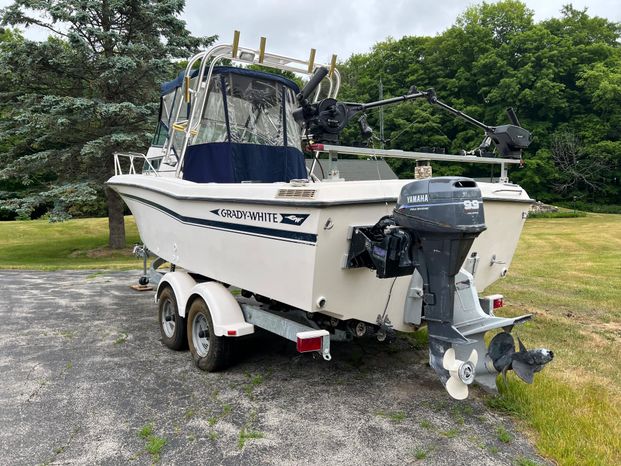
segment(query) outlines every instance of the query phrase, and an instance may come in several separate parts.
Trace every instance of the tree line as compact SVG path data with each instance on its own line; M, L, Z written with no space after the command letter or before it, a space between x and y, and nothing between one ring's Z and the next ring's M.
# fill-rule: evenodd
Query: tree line
M522 125L533 133L534 141L525 154L523 168L510 171L511 180L521 184L532 197L552 202L580 200L584 204L621 204L621 24L590 15L569 5L562 8L559 17L535 23L532 11L519 1L507 0L497 3L483 3L469 8L458 17L454 25L435 37L411 36L380 42L368 53L351 56L342 69L344 80L341 98L352 101L370 101L379 99L379 83L381 79L384 98L402 95L414 84L420 89L434 87L440 99L491 125L508 123L505 109L510 106L514 108ZM375 145L384 143L385 147L412 150L428 148L454 153L479 146L482 136L479 130L423 102L413 102L384 109L384 141L374 140ZM482 176L481 168L461 165L434 166L436 173ZM413 162L392 159L391 164L400 176L412 176ZM368 114L369 122L378 133L379 111ZM355 130L349 132L349 143L356 140Z
M52 218L106 214L110 217L111 247L124 245L122 201L103 184L113 173L113 152L146 150L156 124L160 83L172 79L180 67L178 61L211 44L216 37L193 37L180 17L186 2L179 0L17 0L1 12L0 51L0 219L31 218L47 212ZM442 100L491 125L506 122L505 107L514 106L523 126L532 131L535 139L525 155L524 168L512 170L510 177L528 190L532 197L553 202L576 199L586 203L621 204L621 25L566 5L558 17L535 23L532 11L519 1L507 0L495 4L483 3L468 8L449 29L435 36L411 36L379 42L367 53L353 55L340 66L343 77L342 100L366 102L378 99L381 80L384 98L405 94L412 84L422 89L434 87ZM482 134L476 129L420 101L384 109L384 142L375 138L373 144L410 150L432 147L452 154L479 145ZM51 34L45 42L29 41L14 27L31 25L46 28ZM480 176L480 168L459 165L438 166L435 173ZM413 163L403 160L389 161L401 177L412 177ZM370 124L378 130L379 116L377 110L368 114ZM345 142L356 143L356 133L352 128L345 134Z

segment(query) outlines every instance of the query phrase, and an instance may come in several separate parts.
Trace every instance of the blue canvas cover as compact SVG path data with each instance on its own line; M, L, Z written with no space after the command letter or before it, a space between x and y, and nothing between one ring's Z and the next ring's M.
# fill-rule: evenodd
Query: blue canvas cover
M266 183L279 182L288 182L293 179L301 179L308 178L303 154L299 149L292 147L281 147L242 143L217 142L189 146L186 152L184 163L183 179L199 183L208 183L212 182L223 183L258 182Z
M213 75L216 75L226 73L231 73L242 76L247 76L252 78L268 80L281 83L291 89L297 94L300 92L299 86L293 81L285 77L260 71L252 70L241 68L226 66L216 66L213 70ZM183 86L185 71L181 71L175 79L171 81L163 83L161 86L161 95L163 96L173 91L178 88ZM198 74L199 70L197 69L192 71L190 78L195 78Z

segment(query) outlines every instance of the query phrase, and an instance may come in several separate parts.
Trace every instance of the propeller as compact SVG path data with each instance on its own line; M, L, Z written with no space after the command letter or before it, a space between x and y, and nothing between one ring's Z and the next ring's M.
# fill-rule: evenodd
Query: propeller
M456 359L454 348L448 348L444 354L443 361L443 368L449 372L450 376L446 383L445 387L450 396L458 400L462 400L468 397L468 386L475 380L475 370L478 360L478 356L477 351L473 349L466 361Z
M489 346L488 353L493 363L495 369L502 374L506 386L506 372L512 368L517 376L525 382L531 384L533 383L535 373L541 371L546 364L553 360L555 354L551 350L544 348L529 350L528 351L518 336L519 351L515 351L515 343L512 335L506 332L500 332L492 338Z

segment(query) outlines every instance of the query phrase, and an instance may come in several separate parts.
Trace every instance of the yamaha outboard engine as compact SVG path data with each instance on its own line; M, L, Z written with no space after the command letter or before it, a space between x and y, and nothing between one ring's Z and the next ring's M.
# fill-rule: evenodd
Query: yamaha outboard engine
M516 351L510 331L515 324L529 319L530 315L515 317L497 317L482 310L471 275L461 269L475 238L486 229L481 192L473 179L460 177L442 177L415 181L403 186L392 216L383 217L374 226L360 226L353 229L347 263L348 268L365 267L375 270L378 279L412 275L410 289L417 298L406 297L404 320L417 326L424 320L428 325L430 363L451 396L460 400L468 396L468 385L475 380L490 388L495 387L495 374L512 369L526 382L532 383L533 375L553 358L553 353L546 349L526 350L520 343L520 351ZM485 341L485 333L494 329L504 329L505 333L500 333L493 338L488 351ZM408 314L412 300L417 300L418 318ZM460 290L455 290L459 273ZM454 302L456 294L460 296L459 303ZM379 315L377 324L384 325Z
M348 267L366 267L376 270L377 278L386 278L411 275L416 268L422 277L424 284L423 294L425 319L428 323L430 335L450 343L462 343L468 341L452 326L455 288L455 276L459 271L475 238L485 229L482 195L474 180L461 177L439 177L411 182L402 188L393 216L385 217L372 227L359 227L354 230L348 258Z
M455 289L455 276L459 271L475 238L486 229L484 218L482 194L473 179L458 177L441 177L415 181L403 187L394 214L395 225L409 231L418 247L413 251L413 259L424 281L424 289L425 317L428 322L429 334L441 340L453 343L458 343L466 341L452 326Z

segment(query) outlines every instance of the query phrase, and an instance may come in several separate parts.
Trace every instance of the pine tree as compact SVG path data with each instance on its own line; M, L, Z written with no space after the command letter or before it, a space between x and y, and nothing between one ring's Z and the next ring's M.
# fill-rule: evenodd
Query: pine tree
M105 189L110 231L109 247L124 248L125 236L122 199L103 185L114 172L113 152L146 150L155 123L160 83L171 78L175 59L183 59L212 42L215 37L193 37L179 17L185 5L185 0L16 0L1 12L3 26L38 26L49 30L51 35L46 42L33 42L14 35L11 41L0 45L0 69L3 123L0 127L0 148L6 148L0 159L0 177L17 179L23 186L36 186L39 199L47 199L51 191L60 201L91 196L97 190Z

